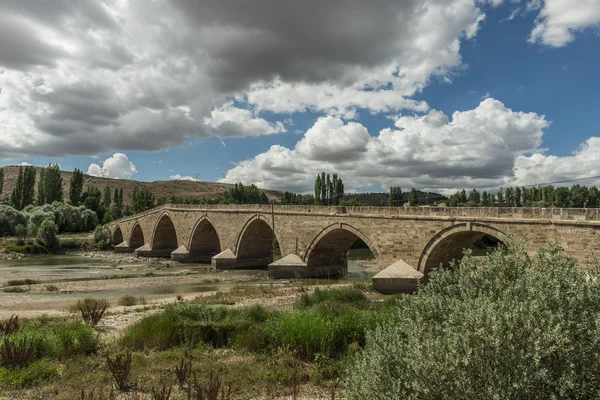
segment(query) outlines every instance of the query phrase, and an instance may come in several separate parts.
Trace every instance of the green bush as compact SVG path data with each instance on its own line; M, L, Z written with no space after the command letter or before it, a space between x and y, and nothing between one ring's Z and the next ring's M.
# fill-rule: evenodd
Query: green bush
M39 281L31 279L24 279L22 280L11 280L7 281L6 285L9 286L13 286L32 285L37 284L40 282Z
M58 230L56 225L53 221L49 220L44 220L41 224L38 229L38 238L41 243L43 243L46 248L50 250L54 250L57 249L59 244L57 236Z
M367 297L361 290L355 289L337 289L323 290L316 288L313 294L303 293L294 306L299 309L317 306L317 305L333 307L346 307L363 308L368 307L370 303Z
M347 397L351 399L438 399L442 398L465 399L584 399L597 398L600 391L600 338L599 332L600 300L600 275L597 269L582 269L564 255L557 244L542 246L536 256L529 256L522 245L513 244L493 252L490 257L477 262L468 254L456 268L438 270L432 273L429 283L414 296L398 298L395 318L368 333L366 349L358 355L347 376Z
M54 361L47 359L41 359L36 361L35 361L23 368L14 369L1 367L0 370L0 382L4 383L12 387L20 389L20 388L33 387L56 378L60 374L60 370Z
M137 297L130 295L126 295L119 298L118 303L119 305L124 306L132 306L140 304L146 304L146 299L143 297Z

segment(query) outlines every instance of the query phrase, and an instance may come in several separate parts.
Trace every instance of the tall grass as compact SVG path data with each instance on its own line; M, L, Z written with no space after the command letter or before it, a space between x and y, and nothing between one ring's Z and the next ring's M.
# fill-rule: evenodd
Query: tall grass
M341 291L318 292L300 301L298 308L289 312L269 311L259 306L234 308L193 304L172 305L163 312L149 316L128 328L122 339L122 345L133 350L156 349L162 350L179 346L194 346L205 344L215 347L237 346L252 351L269 351L282 347L292 350L301 357L311 361L318 354L324 354L330 357L341 357L347 352L350 345L360 346L364 344L366 331L376 326L389 316L389 307L380 306L369 301L362 292L350 289Z

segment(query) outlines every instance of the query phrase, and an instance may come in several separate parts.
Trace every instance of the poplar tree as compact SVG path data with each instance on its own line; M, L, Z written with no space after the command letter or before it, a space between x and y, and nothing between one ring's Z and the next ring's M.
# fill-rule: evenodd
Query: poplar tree
M2 195L4 183L4 168L0 168L0 196Z
M418 195L416 190L413 186L409 195L409 201L411 206L416 206L419 204L418 199Z
M315 204L320 204L321 202L321 179L320 174L317 174L314 185L314 190Z
M402 191L400 187L393 186L389 188L388 201L388 206L397 206L401 205L402 199Z
M38 205L42 205L46 204L45 187L45 168L40 169L40 176L38 182L38 199L37 201Z
M36 171L35 167L31 166L27 166L23 169L22 188L22 193L21 197L22 201L21 208L24 208L31 204L33 204L35 199L35 191Z
M22 199L23 193L23 168L24 167L20 166L16 183L11 196L11 203L15 209L20 210L23 208L23 203Z
M110 207L112 199L112 193L111 188L110 186L106 186L104 189L103 194L103 202L105 206L108 209Z
M75 206L79 206L83 192L83 175L82 171L77 168L76 167L70 180L69 197L71 205Z
M62 203L64 200L63 190L62 186L63 180L61 173L60 168L58 164L51 164L44 170L42 170L44 174L43 185L44 197L45 203L52 203L56 201ZM42 182L41 175L40 177L40 183Z

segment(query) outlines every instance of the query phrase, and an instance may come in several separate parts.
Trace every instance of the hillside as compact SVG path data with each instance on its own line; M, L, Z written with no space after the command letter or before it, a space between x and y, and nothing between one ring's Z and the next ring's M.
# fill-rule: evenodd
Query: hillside
M136 187L137 189L146 188L153 192L155 197L170 196L187 199L215 199L221 197L233 184L210 182L180 181L175 180L165 181L145 182L123 179L115 179L96 177L84 174L84 192L88 186L97 186L101 191L107 186L120 189L123 188L125 204L131 204L133 191ZM12 192L17 181L19 166L8 166L4 168L5 174L3 191L0 194L0 199L7 199ZM73 172L64 171L60 171L63 178L63 189L66 199L68 198L69 188L69 183ZM282 193L278 191L270 190L263 190L269 199L280 200ZM36 179L39 179L40 167L36 167L37 172Z

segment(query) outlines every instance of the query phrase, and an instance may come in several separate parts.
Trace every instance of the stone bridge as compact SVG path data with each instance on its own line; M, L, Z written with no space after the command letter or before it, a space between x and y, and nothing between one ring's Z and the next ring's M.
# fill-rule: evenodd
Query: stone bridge
M540 244L559 238L567 254L581 261L586 261L593 252L600 253L600 209L487 208L387 207L344 207L277 205L166 205L135 215L114 221L108 225L117 251L129 251L141 256L167 257L184 262L211 262L218 269L268 267L272 277L335 276L347 270L347 252L358 238L368 245L381 268L401 261L426 275L430 270L462 257L462 251L487 234L503 242L508 237L529 237L528 245L532 253ZM274 237L278 242L282 258L274 262Z

